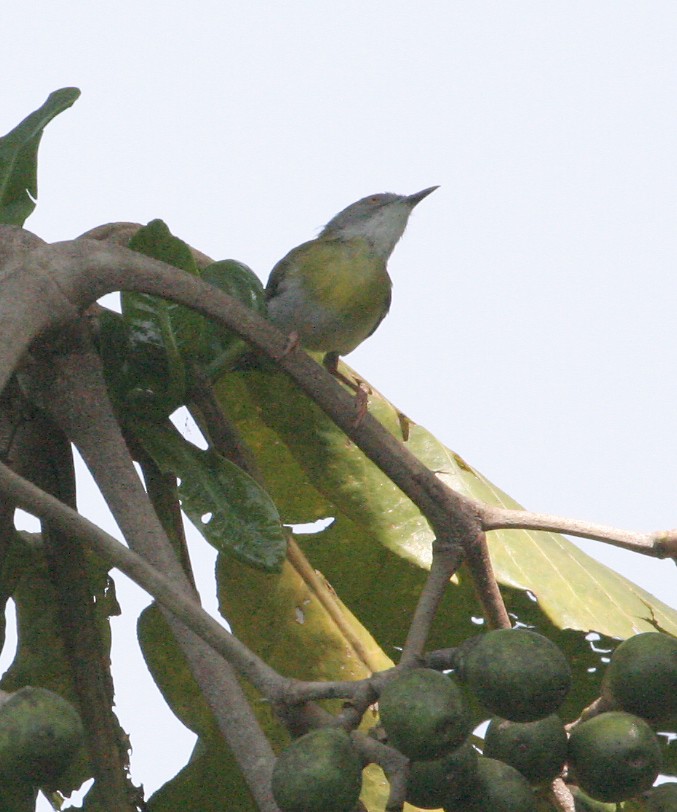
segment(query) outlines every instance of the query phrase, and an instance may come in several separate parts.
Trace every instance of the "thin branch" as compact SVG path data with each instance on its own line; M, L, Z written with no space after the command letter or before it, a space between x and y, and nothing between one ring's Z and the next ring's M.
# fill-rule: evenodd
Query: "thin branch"
M388 800L385 808L386 812L401 812L404 806L409 768L409 759L393 748L359 731L354 731L351 736L353 743L361 754L365 761L378 764L384 772L390 787Z
M460 545L442 545L435 541L433 545L433 557L430 571L418 601L410 626L400 661L400 665L407 666L418 664L423 654L425 645L436 613L450 579L463 561L464 552Z
M557 809L561 810L561 812L575 812L575 803L571 792L565 783L561 778L556 778L553 782L550 789L551 797Z
M288 682L209 615L190 597L178 589L174 582L139 555L129 549L95 524L0 463L0 487L4 495L19 507L51 525L67 536L78 539L113 567L121 571L179 619L195 633L230 662L265 696L283 696Z
M553 515L498 507L484 504L476 501L476 505L483 527L486 531L502 529L525 529L557 532L600 541L638 553L658 558L677 557L677 529L644 533L627 531L611 527Z
M482 606L484 615L490 628L511 628L512 625L494 574L485 532L478 532L473 544L466 545L467 563L473 578L473 583L478 599Z

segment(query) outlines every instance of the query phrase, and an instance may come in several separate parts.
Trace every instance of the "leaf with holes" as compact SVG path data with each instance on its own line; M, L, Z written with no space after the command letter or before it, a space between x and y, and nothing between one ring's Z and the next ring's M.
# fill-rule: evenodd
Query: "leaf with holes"
M140 423L134 426L134 434L163 472L174 474L180 480L178 490L182 509L209 543L219 551L229 553L251 566L270 572L279 572L286 554L286 538L276 507L266 492L250 477L238 467L213 450L201 450L184 439L171 424L162 426Z

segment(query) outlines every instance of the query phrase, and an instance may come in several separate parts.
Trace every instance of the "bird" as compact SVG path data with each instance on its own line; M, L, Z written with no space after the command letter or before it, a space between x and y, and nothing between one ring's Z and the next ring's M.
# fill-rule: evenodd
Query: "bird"
M324 353L323 364L333 374L343 379L337 370L339 357L349 354L376 330L390 309L392 284L387 268L388 261L397 243L403 234L412 211L420 202L439 187L432 186L410 195L383 193L369 195L347 206L327 223L316 238L293 248L273 267L265 289L268 317L271 322L289 336L288 351L299 345L306 350Z

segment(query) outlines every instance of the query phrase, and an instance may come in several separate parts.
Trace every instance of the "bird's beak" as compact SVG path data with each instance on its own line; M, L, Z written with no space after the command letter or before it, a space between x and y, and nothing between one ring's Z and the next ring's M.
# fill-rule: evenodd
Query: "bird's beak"
M436 190L440 186L432 186L414 194L407 196L407 200L412 209L415 206L431 193Z

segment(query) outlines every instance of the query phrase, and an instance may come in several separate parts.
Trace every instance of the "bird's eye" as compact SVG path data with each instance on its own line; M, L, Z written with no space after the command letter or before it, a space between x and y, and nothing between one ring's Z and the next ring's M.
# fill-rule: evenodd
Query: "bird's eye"
M380 198L378 195L376 195L369 198L369 202L374 203L378 203Z

